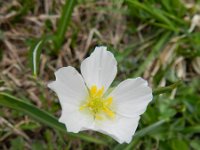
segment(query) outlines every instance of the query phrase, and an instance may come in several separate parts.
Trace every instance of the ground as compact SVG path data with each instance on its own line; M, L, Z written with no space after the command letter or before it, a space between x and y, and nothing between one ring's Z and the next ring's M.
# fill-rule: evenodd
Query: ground
M5 1L0 1L0 91L16 97L25 102L34 105L41 110L46 111L57 118L60 116L61 108L56 96L46 85L50 81L55 79L54 72L58 68L69 65L75 67L79 70L80 62L89 55L97 45L102 45L107 46L110 51L113 52L118 62L118 74L113 85L114 86L124 79L141 76L147 80L154 91L154 98L147 110L142 116L136 133L131 143L120 145L108 137L99 133L88 131L83 135L90 135L95 138L101 139L107 143L103 144L93 143L80 137L78 133L76 138L42 123L21 111L9 108L2 105L0 111L0 149L11 149L15 150L28 149L94 149L105 150L110 149L125 150L132 149L171 149L176 150L199 149L200 117L200 24L200 0L187 0L168 0L164 1L154 0L147 1L131 0L102 0L98 1L90 0L78 0L73 9L71 18L63 35L61 45L57 44L50 38L59 32L61 16L63 9L70 9L64 6L65 0L9 0ZM41 53L37 60L38 66L37 73L33 75L33 51L39 41L46 39L46 41L41 48ZM163 90L158 88L176 84L179 85Z

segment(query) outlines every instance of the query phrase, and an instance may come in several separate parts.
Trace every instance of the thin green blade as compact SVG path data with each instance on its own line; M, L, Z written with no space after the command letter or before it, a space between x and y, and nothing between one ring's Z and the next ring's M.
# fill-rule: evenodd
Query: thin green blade
M56 118L47 112L44 111L31 104L26 103L21 100L6 93L0 92L0 105L7 107L9 107L15 109L24 113L37 120L42 123L60 131L65 132L66 132L66 128L65 128L64 124L60 123ZM102 140L98 139L95 139L94 137L84 134L79 134L67 133L68 135L72 137L76 137L86 141L95 143L100 144L106 145L106 142Z

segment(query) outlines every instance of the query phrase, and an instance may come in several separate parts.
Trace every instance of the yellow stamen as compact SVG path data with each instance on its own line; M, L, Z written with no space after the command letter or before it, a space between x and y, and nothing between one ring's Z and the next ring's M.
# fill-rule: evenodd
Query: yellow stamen
M82 110L86 108L88 106L85 104L81 106L80 106L79 110Z
M95 115L95 119L99 120L103 120L103 118L99 115Z
M92 96L96 94L97 90L97 86L92 86L90 90L90 93Z
M102 97L103 96L104 88L103 86L101 89L97 91L96 96L97 97Z
M109 117L114 118L115 114L109 109L108 108L104 108L103 110Z
M84 104L80 106L79 110L81 111L85 109L88 109L93 115L95 119L99 120L103 120L103 116L105 116L105 115L110 118L114 118L115 117L115 113L111 110L111 106L113 102L113 98L111 97L104 98L103 96L104 92L104 87L103 87L100 89L98 89L96 85L93 85L89 90L89 96Z
M107 105L111 105L113 101L113 98L112 97L108 97L105 102Z

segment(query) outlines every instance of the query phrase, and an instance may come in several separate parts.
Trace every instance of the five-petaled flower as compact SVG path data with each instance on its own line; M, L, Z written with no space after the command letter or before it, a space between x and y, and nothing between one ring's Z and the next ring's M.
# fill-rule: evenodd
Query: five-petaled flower
M134 79L128 79L122 82L116 87L112 90L108 90L117 73L117 63L112 53L106 50L108 48L101 46L103 47L96 47L93 53L81 63L81 74L74 68L70 66L61 68L55 72L56 80L48 84L48 87L57 93L62 109L62 114L59 121L65 124L68 132L72 132L76 133L80 131L87 130L92 130L101 132L110 136L120 143L124 142L129 143L133 136L138 125L139 120L142 113L144 113L148 104L152 99L152 91L145 80L139 77Z

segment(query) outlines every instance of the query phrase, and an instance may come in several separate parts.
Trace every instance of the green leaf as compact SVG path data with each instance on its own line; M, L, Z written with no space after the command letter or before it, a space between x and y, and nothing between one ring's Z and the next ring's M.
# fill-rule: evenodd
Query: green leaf
M49 126L62 132L66 132L66 129L63 123L58 122L57 118L56 118L47 112L44 111L31 104L26 103L19 99L6 93L0 92L0 105L7 107L9 107L15 109L24 113L35 119L44 124ZM100 144L106 145L106 142L102 140L98 139L95 139L95 138L85 134L79 133L81 134L67 133L69 136L79 138L86 141L95 143Z
M11 146L10 150L20 150L25 149L25 142L22 137L18 137L12 140L11 141Z
M171 144L172 150L189 150L189 147L187 143L183 140L176 139L172 139Z
M45 145L41 140L36 140L38 141L33 141L31 147L32 150L42 150L47 149L46 143Z
M198 140L194 140L190 142L191 147L195 150L200 150L200 144Z
M2 80L0 80L0 86L4 85L4 81Z

